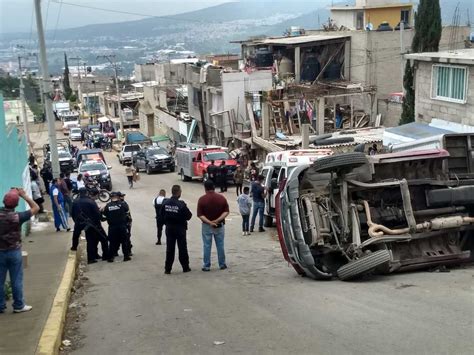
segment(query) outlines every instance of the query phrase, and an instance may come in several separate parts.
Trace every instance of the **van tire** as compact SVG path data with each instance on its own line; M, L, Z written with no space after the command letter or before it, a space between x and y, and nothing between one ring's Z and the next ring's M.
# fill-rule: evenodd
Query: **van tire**
M364 153L356 152L352 152L350 153L345 153L331 156L323 157L315 161L313 165L316 172L321 173L327 173L336 171L342 169L348 170L350 171L355 168L363 165L368 162L366 155Z
M180 172L181 180L182 181L186 182L192 180L189 177L184 174L184 170L182 168Z
M273 218L272 216L264 215L264 227L273 227Z
M343 266L339 268L337 272L339 279L344 281L353 279L357 278L370 271L387 263L391 261L390 251L383 249L367 254L356 260L354 260Z

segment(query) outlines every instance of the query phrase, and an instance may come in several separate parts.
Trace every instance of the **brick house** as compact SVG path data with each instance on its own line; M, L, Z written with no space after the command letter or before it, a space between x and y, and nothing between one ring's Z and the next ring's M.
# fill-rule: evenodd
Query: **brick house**
M414 62L415 74L415 121L430 123L432 119L437 118L465 125L474 125L474 49L462 49L453 51L446 51L431 53L420 53L405 55L406 59Z

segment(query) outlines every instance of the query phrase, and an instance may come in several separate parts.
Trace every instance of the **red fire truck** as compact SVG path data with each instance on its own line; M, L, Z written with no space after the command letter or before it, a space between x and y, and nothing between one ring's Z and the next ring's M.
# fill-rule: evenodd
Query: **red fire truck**
M205 180L208 166L214 161L216 166L220 166L223 160L228 169L228 180L233 182L233 175L238 165L237 161L229 156L227 148L218 146L191 144L183 144L178 146L175 153L178 171L183 181L189 181L192 179L196 179Z

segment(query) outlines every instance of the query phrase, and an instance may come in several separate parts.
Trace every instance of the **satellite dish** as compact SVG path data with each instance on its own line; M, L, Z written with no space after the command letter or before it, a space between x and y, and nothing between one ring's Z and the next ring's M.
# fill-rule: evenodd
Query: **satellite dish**
M367 32L368 31L372 31L374 27L372 23L368 23L366 27Z

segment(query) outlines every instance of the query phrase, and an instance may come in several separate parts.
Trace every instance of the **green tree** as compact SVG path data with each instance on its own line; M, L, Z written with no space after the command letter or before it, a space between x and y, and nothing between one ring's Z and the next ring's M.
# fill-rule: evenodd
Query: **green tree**
M416 53L421 52L437 52L439 49L439 43L441 38L442 30L441 12L439 0L420 0L417 11L415 15L415 34L412 43L412 51Z
M405 68L403 83L405 91L402 107L402 113L401 117L400 124L404 124L409 123L414 121L415 113L415 101L414 78L414 71L409 60L407 60Z
M8 75L9 76L3 77L5 78L0 78L0 91L6 99L15 99L19 97L20 92L19 88L20 86L20 82L19 78L12 77Z
M69 70L67 56L65 52L64 55L65 65L63 77L63 83L64 93L66 100L67 98L68 101L72 94L72 90L70 86L69 74Z

